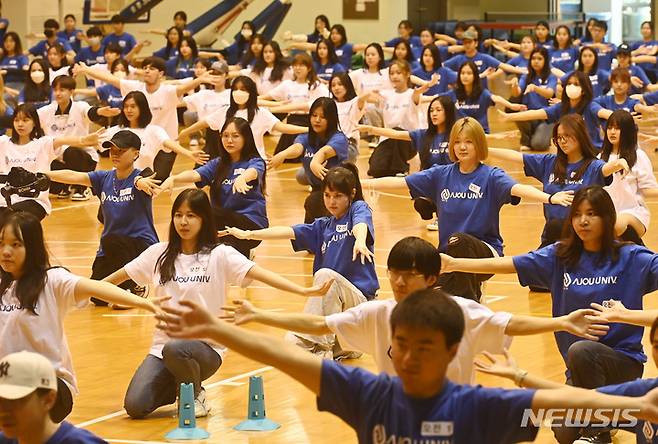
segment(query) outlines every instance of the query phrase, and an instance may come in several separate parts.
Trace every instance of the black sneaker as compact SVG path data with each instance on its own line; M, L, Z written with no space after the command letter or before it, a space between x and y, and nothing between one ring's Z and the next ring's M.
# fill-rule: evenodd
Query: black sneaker
M91 301L95 306L97 306L101 307L108 306L108 303L105 301L93 297L92 296Z
M67 186L66 188L61 190L57 195L57 198L62 200L67 199L71 196L71 191Z
M550 293L550 289L542 287L533 286L529 286L529 290L533 292L542 293Z
M610 432L604 432L594 435L585 437L581 437L573 442L573 444L611 444L612 440Z

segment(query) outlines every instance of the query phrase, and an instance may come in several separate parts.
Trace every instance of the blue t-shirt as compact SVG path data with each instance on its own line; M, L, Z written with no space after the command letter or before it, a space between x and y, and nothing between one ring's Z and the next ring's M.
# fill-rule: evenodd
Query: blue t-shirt
M238 40L235 41L230 45L225 48L221 51L225 56L229 65L235 65L241 62L243 57L249 49L249 42L243 39L240 40L244 43L239 43Z
M113 85L109 84L104 84L96 89L97 94L100 100L105 103L109 106L113 108L121 109L123 102L123 96L120 90Z
M457 74L456 72L444 67L440 67L435 71L427 71L421 67L420 67L412 71L412 74L426 81L430 81L432 76L435 72L439 74L440 78L438 83L427 90L424 95L430 96L445 93L449 90L449 85L455 84L457 80Z
M87 173L92 185L92 193L100 198L104 222L103 231L101 235L101 240L107 235L119 235L143 240L149 245L157 244L158 240L153 221L152 197L134 187L134 180L142 171L135 168L132 173L125 179L117 179L115 170L98 170ZM103 256L104 254L100 245L96 256Z
M313 63L314 68L318 77L323 80L329 81L334 73L338 73L345 72L345 69L342 64L338 63L332 64L334 63L329 63L322 66L319 61L315 60Z
M52 91L51 93L51 97L48 98L44 100L38 101L31 101L28 103L30 103L37 109L38 109L51 103L52 97ZM19 94L18 99L18 104L26 103L25 98L25 91L26 90L22 89Z
M548 100L536 92L532 92L525 94L524 93L528 84L528 75L523 75L520 80L519 85L522 92L522 103L526 105L529 109L534 110L543 108L549 106ZM544 81L538 76L533 79L531 83L539 87L548 88L552 89L555 93L557 86L557 77L550 73Z
M611 43L605 43L609 47L607 51L600 49L596 49L598 57L598 68L609 72L612 66L612 62L616 55L617 50L615 45Z
M4 113L3 117L12 117L14 113L13 109L7 105ZM0 135L5 135L7 128L1 128L0 126Z
M603 108L612 111L620 110L624 110L632 113L636 105L640 103L640 101L627 96L623 103L619 104L615 101L614 95L607 95L605 96L601 96L594 99L591 106L593 112L596 113Z
M29 49L29 53L36 57L42 57L47 60L47 54L48 50L52 45L45 39L40 41L35 45ZM68 52L72 50L70 45L67 40L58 37L55 43L60 43L64 48L65 52Z
M347 160L348 152L348 139L342 132L338 131L331 136L327 142L317 146L311 146L309 140L309 134L301 134L297 136L294 143L298 143L302 145L304 149L304 153L302 156L302 164L311 186L318 187L321 185L322 181L311 172L310 166L313 156L324 146L331 146L334 150L336 155L327 161L325 167L330 170L333 167L338 166L343 162Z
M490 67L496 69L498 68L501 62L492 56L478 52L472 58L462 54L456 55L445 62L444 66L456 72L458 72L461 65L468 61L473 61L478 68L480 74ZM486 77L481 79L483 88L486 88L488 83Z
M455 384L446 379L440 393L428 398L414 398L405 394L401 380L383 373L375 375L363 369L341 365L325 359L322 364L320 394L317 399L317 410L331 412L340 418L356 431L359 443L403 443L426 444L476 443L499 444L535 440L538 429L532 426L520 427L525 411L531 408L535 390L510 390Z
M631 50L634 51L643 46L658 46L658 40L652 40L650 41L636 41L631 44ZM645 72L656 72L656 64L647 62L638 64Z
M268 222L265 198L260 185L265 174L266 165L262 158L258 157L232 163L227 176L221 183L217 183L216 178L221 159L215 158L195 170L203 179L196 184L199 188L210 185L210 195L213 206L231 210L246 217L262 228L268 227ZM234 193L232 187L236 178L249 168L254 168L257 172L258 178L248 183L253 187L246 193Z
M584 109L582 116L591 141L595 148L600 149L603 143L600 126L600 119L589 103ZM547 123L556 123L562 116L562 103L558 103L545 108L544 109L547 115ZM577 113L576 109L572 108L566 113L569 114Z
M87 46L81 49L77 54L75 58L76 62L83 62L89 66L101 63L105 63L104 53L104 49L101 45L97 51L94 51L91 46Z
M167 50L166 46L165 46L156 51L154 51L152 55L156 57L160 57L166 61L172 59L177 58L179 54L178 49L175 47L170 48L170 51L168 56L167 57L166 50Z
M600 69L595 73L588 76L592 85L593 95L594 98L606 94L610 88L610 84L609 80L610 72ZM567 79L572 72L569 72L559 79L563 87L566 87L567 83Z
M419 36L410 36L407 40L412 50L419 47L422 48L423 46ZM394 47L403 40L401 37L395 37L385 42L385 47Z
M578 59L579 55L579 49L574 46L567 48L563 49L559 49L553 48L549 50L551 67L556 68L566 73L575 70L575 64Z
M552 38L549 38L543 42L541 42L537 41L536 46L537 47L543 47L548 51L550 51L551 48L553 48L554 42Z
M122 52L122 56L124 56L132 50L137 43L135 38L133 35L126 32L121 33L123 34L117 35L114 33L105 36L102 41L102 46L105 47L110 43L114 43L118 44Z
M492 95L488 89L483 89L479 97L474 98L468 98L464 101L457 100L457 95L455 90L450 90L445 94L452 100L455 105L456 114L456 118L472 117L478 121L484 129L485 133L489 134L490 130L489 128L487 111L489 107L495 105L491 97Z
M68 422L64 421L59 426L57 430L44 444L106 444L106 441L86 430L81 428L77 428ZM0 444L18 444L17 440L6 438L0 431Z
M585 171L578 180L573 180L577 170L583 165L583 160L571 164L567 164L566 178L565 183L560 183L555 180L553 170L558 156L554 154L523 154L524 173L526 176L535 178L543 184L543 191L548 194L553 194L562 191L567 191L572 190L575 192L581 188L591 185L597 185L604 186L609 185L612 181L612 176L604 177L601 170L606 163L599 159L595 159L590 163ZM556 205L544 204L544 215L547 221L554 219L564 219L568 217L569 207L564 207L560 205Z
M632 397L641 397L653 389L658 387L658 378L652 379L639 379L620 384L601 387L596 389L597 391L605 394ZM636 434L636 444L658 444L658 424L647 422L643 420L638 420L638 424L631 430ZM631 431L625 427L621 429Z
M507 61L507 64L517 67L528 68L529 60L529 58L526 58L522 55L517 55Z
M185 60L179 57L175 58L172 58L166 61L165 66L166 75L171 78L176 79L182 79L194 77L194 59Z
M5 83L10 82L18 82L22 83L26 80L27 72L25 68L29 66L29 60L27 56L23 55L19 55L15 56L5 56L0 61L0 70L5 70L6 72L4 79Z
M629 74L630 72L631 77L638 77L643 83L643 87L637 87L631 84L631 90L630 94L641 94L644 89L647 85L652 84L645 72L640 66L636 65L630 65L628 68Z
M600 263L598 253L583 251L576 267L568 267L556 256L558 243L556 243L527 254L513 257L513 262L521 285L543 287L551 290L553 316L557 317L568 314L579 309L589 309L591 303L601 303L611 297L620 301L630 310L643 310L643 296L658 289L658 256L644 247L633 244L626 244L620 247L618 260L613 263L609 257ZM620 323L610 323L608 333L598 341L639 362L646 362L647 358L643 351L642 345L643 327ZM584 339L565 332L555 332L558 347L565 361L569 347L574 343Z
M351 62L353 54L353 44L349 43L346 43L341 46L335 48L335 53L339 60L339 62L343 67L345 71L349 71L351 68L352 62Z
M427 130L425 129L417 129L408 132L412 142L415 151L419 153L421 161L421 169L424 170L436 165L447 165L452 163L449 157L449 152L448 148L449 142L448 138L449 134L447 133L438 133L433 137L431 142L428 146L424 146L424 141Z
M78 53L81 49L81 40L76 36L80 33L83 33L83 31L78 29L74 29L73 31L69 32L65 30L60 31L57 33L57 37L68 42L74 52Z
M460 232L469 234L489 244L502 256L503 252L503 243L499 227L500 210L503 204L511 203L515 205L520 202L520 198L511 195L511 189L517 183L501 169L481 164L472 172L467 174L460 172L458 163L447 165L437 165L406 177L406 182L412 198L427 197L436 204L439 223L439 249L445 248L451 235Z
M292 227L296 237L292 242L293 250L298 251L307 250L312 251L315 255L313 266L314 273L323 268L331 269L344 277L363 293L366 298L370 300L374 298L379 287L374 263L367 261L362 265L360 257L352 261L355 238L353 234L353 227L360 223L365 223L368 228L366 245L370 251L374 251L374 230L372 218L372 211L366 202L361 199L352 203L345 215L338 219L332 216L318 218L311 224L299 224Z
M642 96L646 104L646 105L650 106L654 105L658 103L658 91L654 91L656 92L647 93Z

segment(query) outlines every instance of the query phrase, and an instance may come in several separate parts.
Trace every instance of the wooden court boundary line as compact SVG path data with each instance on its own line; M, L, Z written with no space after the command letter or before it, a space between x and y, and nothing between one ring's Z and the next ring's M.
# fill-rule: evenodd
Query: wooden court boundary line
M204 387L206 392L222 385L232 385L231 383L237 380L252 376L269 371L274 368L270 366L267 366L244 373L209 384ZM121 410L80 423L76 425L76 427L83 428L93 425L127 414L124 408ZM141 442L139 441L114 441L117 442Z

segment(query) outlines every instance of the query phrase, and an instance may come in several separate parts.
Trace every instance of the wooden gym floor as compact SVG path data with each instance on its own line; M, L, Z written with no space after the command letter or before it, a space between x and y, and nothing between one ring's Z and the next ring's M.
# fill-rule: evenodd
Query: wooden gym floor
M145 420L130 420L122 409L123 396L133 373L148 351L154 326L153 318L136 310L116 311L89 306L68 315L66 328L81 392L68 419L74 424L85 427L110 442L125 443L147 443L164 442L164 434L177 426L174 406L162 408ZM356 443L354 432L339 419L316 410L315 398L304 388L279 371L229 352L224 363L215 376L204 383L212 410L209 417L198 421L198 425L211 433L209 443ZM96 219L98 201L94 198L87 202L54 201L54 211L43 223L53 262L67 267L78 274L88 277L102 228ZM437 244L437 233L426 231L425 224L414 211L407 193L391 193L366 198L373 210L376 235L376 263L381 286L380 298L392 298L385 271L386 257L393 244L403 236L418 235ZM271 225L289 225L303 221L303 202L308 190L296 183L294 177L298 165L284 164L279 170L268 174L268 212ZM494 310L540 316L550 316L550 295L532 293L520 286L514 275L500 275L490 280L486 290L487 305ZM522 203L517 207L507 206L502 210L501 225L507 255L521 254L535 248L544 222L540 204ZM515 338L511 350L523 369L562 382L564 368L552 334ZM312 282L312 258L303 253L294 254L288 241L269 241L256 249L256 262L294 281L307 285ZM247 413L248 379L249 375L263 375L267 416L283 426L274 432L237 432L231 428L245 418ZM247 297L259 307L279 311L302 311L304 300L300 297L277 291L257 283L242 292L232 287L231 297ZM162 239L166 239L172 197L160 196L154 202L156 228ZM492 138L490 146L518 148L518 135ZM537 185L533 180L524 178L519 167L500 164L508 173L521 182ZM478 375L478 382L490 386L513 387L502 379ZM364 178L370 151L363 143L358 165ZM283 338L284 331L254 324L246 327ZM658 249L658 236L653 228L644 238L649 248ZM375 370L370 356L346 363ZM551 432L542 428L536 442L554 443ZM658 373L653 363L647 363L644 377L657 377ZM494 119L492 126L497 132L514 130L514 126L497 124ZM615 442L634 443L632 435L619 433ZM646 308L658 308L653 294L646 297ZM652 146L646 145L647 151L656 169L658 163ZM658 218L658 201L648 202L654 218ZM192 167L191 163L178 161L174 171ZM100 168L110 168L108 160L103 158ZM644 350L650 351L647 331ZM271 150L274 145L271 138L267 143ZM646 132L654 129L645 124Z

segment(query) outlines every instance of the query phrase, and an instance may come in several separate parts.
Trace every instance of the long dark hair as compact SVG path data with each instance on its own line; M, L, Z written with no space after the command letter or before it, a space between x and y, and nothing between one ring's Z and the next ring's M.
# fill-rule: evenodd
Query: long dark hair
M50 67L54 69L54 70L69 66L70 65L67 59L66 55L66 51L64 47L61 43L56 43L47 49L47 54L52 50L56 51L56 53L60 56L60 60L61 66L57 67L52 66L48 61Z
M169 239L168 244L165 250L158 259L155 266L155 271L160 273L160 284L164 285L175 277L175 260L182 251L181 238L175 228L174 219L175 215L183 204L187 203L191 210L193 212L202 219L202 225L198 235L196 249L197 253L207 253L215 247L218 242L212 209L207 194L201 190L190 188L184 190L178 195L173 204L171 211L171 220L169 230Z
M554 37L553 43L553 47L556 49L560 49L559 44L557 40L557 33L560 29L564 29L567 31L568 37L568 38L565 49L567 49L573 46L573 41L572 37L571 32L568 26L564 25L560 25L556 27Z
M262 160L255 143L252 131L248 121L239 117L232 117L227 118L220 132L219 145L219 165L216 171L214 182L219 189L222 183L228 176L232 168L233 162L230 155L223 146L223 142L221 135L229 124L233 123L244 140L244 145L240 153L239 161L244 161L256 158ZM215 193L211 187L211 197L214 203L221 203L221 198L219 193ZM263 175L260 185L262 193L265 194L265 175Z
M350 206L354 201L364 200L363 196L362 187L360 182L358 168L353 164L345 162L342 165L331 168L327 173L322 182L321 188L323 192L327 188L332 191L339 192L346 195L350 198ZM352 190L355 190L355 195L352 199Z
M528 66L527 84L529 84L535 80L536 78L540 78L544 83L551 73L550 58L548 52L544 46L538 46L533 49L530 54ZM532 70L531 62L533 55L538 53L542 56L544 60L544 64L539 74L533 69Z
M435 44L429 44L424 46L421 54L420 62L422 70L426 71L425 66L422 60L425 52L429 50L432 56L433 60L433 71L438 70L442 65L442 61L439 49Z
M553 171L555 182L564 184L567 179L567 172L568 158L560 146L558 140L558 128L563 125L569 134L576 140L579 145L582 157L583 157L582 164L574 173L576 173L568 180L579 180L593 161L597 158L597 151L593 146L590 139L582 117L577 114L568 114L561 117L553 129L553 141L558 148Z
M335 64L339 63L338 58L335 52L335 48L333 44L330 39L321 38L317 43L315 52L313 54L314 59L319 63L322 63L318 55L318 49L321 44L324 44L327 48L328 64Z
M613 112L608 119L606 129L611 127L620 129L619 144L619 157L626 160L631 169L637 161L637 126L632 116L628 111L620 109ZM606 130L601 155L601 159L607 162L612 151L612 143L609 141Z
M253 53L251 46L256 39L262 44L263 48L267 44L267 40L263 36L262 34L256 33L251 38L248 43L249 43L248 47L240 61L240 66L245 67L251 63L255 63L260 56ZM244 38L241 36L240 34L240 38Z
M584 72L584 65L582 60L582 56L583 52L588 51L594 54L594 62L591 69L587 74L596 74L598 70L599 58L596 50L589 46L584 46L581 50L579 54L578 61L578 66L577 71Z
M336 24L331 27L331 31L335 31L341 36L341 40L340 45L336 45L338 46L342 46L347 43L348 39L347 38L346 31L344 26L340 24Z
M3 238L7 227L11 227L15 237L22 243L25 249L25 258L21 277L16 281L15 295L20 302L21 307L36 315L36 308L40 294L45 286L47 278L47 271L50 267L49 258L44 239L42 226L37 218L32 214L20 211L15 212L11 211L4 219L0 228L0 238ZM14 281L12 274L0 269L0 301Z
M4 40L6 41L7 38L12 38L15 43L15 47L14 52L17 56L24 54L23 53L22 43L20 37L17 33L13 31L10 31L5 34ZM3 49L4 47L4 41L3 43Z
M243 86L249 94L249 98L246 103L247 115L248 116L247 121L251 123L259 109L257 101L258 101L258 96L257 87L253 79L247 76L239 76L231 83L231 89L230 104L225 116L227 120L235 115L239 108L238 104L234 101L232 92L236 90L239 85Z
M589 78L583 71L573 71L567 78L565 82L565 91L569 81L573 76L577 79L582 92L578 104L575 109L575 112L580 115L584 115L585 108L589 106L593 98L593 89ZM566 115L571 110L571 103L569 98L565 92L563 92L561 100L561 114Z
M178 27L172 26L167 30L166 35L166 44L164 53L166 61L170 58L173 50L177 49L183 37L183 33ZM178 42L175 48L169 40L169 34L172 30L176 31L178 35Z
M395 51L400 45L404 46L407 52L406 57L403 59L411 65L412 65L415 60L414 61L414 56L410 45L408 41L404 40L400 40L395 46L394 48L393 55L391 59L391 61L398 60L400 59L395 56Z
M37 139L44 136L44 132L41 126L40 121L36 107L30 103L24 103L17 106L14 112L12 120L12 131L11 140L14 144L19 142L19 135L17 131L15 131L14 123L19 115L23 115L32 120L34 127L29 136L30 140Z
M479 76L479 71L477 67L473 61L468 61L463 63L460 67L458 71L457 79L456 96L459 101L465 101L469 99L477 100L480 96L482 92L482 85L481 80ZM473 73L473 85L471 94L467 95L465 87L461 80L461 73L465 66L469 66Z
M339 131L339 122L337 108L335 101L328 97L318 97L312 104L309 110L309 116L311 116L317 108L321 108L323 112L324 117L327 121L327 128L323 137L315 132L312 126L309 126L308 136L309 140L309 144L313 147L319 148L323 146L335 133Z
M319 21L317 20L321 20L324 22L326 30L331 28L329 20L327 16L323 14L319 14L321 15L316 16L314 22L314 29L311 35L316 37L320 35L319 32L315 26L315 22Z
M456 119L456 113L454 104L448 95L439 95L432 100L429 104L427 112L427 121L428 127L422 139L422 148L419 152L419 154L421 165L429 166L430 150L434 138L438 133L438 126L432 123L431 114L431 109L434 102L438 101L441 105L444 111L445 118L444 127L445 134L449 134Z
M24 98L26 102L39 102L51 99L51 91L49 70L47 62L41 58L36 58L30 63L25 81L24 92ZM39 84L34 83L31 77L32 67L34 64L38 64L44 73L44 80Z
M274 65L269 80L276 82L282 80L285 70L288 69L288 65L283 56L279 44L275 41L270 41L264 45L263 50L253 67L252 72L261 75L267 67L267 64L264 60L264 52L266 47L270 46L275 54Z
M353 83L350 76L347 72L337 72L339 73L334 72L331 77L329 83L330 96L335 98L331 90L331 86L334 78L338 78L343 86L346 88L346 92L345 101L351 100L357 96Z
M190 60L196 60L198 57L198 48L195 39L191 36L184 36L179 40L178 47L179 52L177 60L177 67L184 59L180 50L182 43L186 43L190 48L192 52L191 57L190 55Z
M624 243L616 241L615 231L616 213L613 201L609 194L599 184L581 188L575 193L568 217L563 225L562 238L558 245L556 255L569 267L576 267L584 248L582 241L573 228L573 220L582 202L588 201L594 210L595 214L602 218L602 227L601 248L598 259L599 264L604 263L606 259L611 258L615 263L619 256L619 250Z
M138 127L144 128L152 122L152 114L149 106L148 101L143 92L139 91L131 91L123 98L123 103L130 99L134 100L139 110ZM122 110L122 111L117 120L117 124L122 127L130 127L130 123Z

